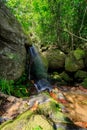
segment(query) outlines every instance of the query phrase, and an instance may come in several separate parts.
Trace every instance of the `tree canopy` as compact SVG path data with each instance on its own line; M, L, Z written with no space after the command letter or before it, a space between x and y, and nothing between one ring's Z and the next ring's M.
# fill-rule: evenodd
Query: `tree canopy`
M75 47L83 43L83 41L87 42L87 34L86 36L87 28L87 4L86 0L65 0L67 1L63 0L40 0L7 0L6 2L7 6L11 8L11 10L20 22L22 25L26 33L34 38L34 42L39 42L45 44L55 44L59 46L65 44L73 48L74 45Z

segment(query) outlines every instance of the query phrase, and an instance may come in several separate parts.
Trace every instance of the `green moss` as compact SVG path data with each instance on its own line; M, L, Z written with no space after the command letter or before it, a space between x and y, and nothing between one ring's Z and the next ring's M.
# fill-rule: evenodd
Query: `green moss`
M77 56L78 57L77 59L74 55L74 52L70 52L70 54L66 57L65 62L65 70L70 72L74 72L80 69L84 68L84 63L82 58L79 53ZM77 53L76 52L76 54L77 54Z
M53 130L53 129L52 125L48 122L47 118L43 115L35 114L37 115L35 115L32 117L30 119L28 123L25 128L25 129L22 130Z
M39 126L36 126L32 129L35 130L41 130L44 129Z
M39 108L40 108L41 114L42 112L44 116L45 115L47 117L49 113L49 118L48 119L53 122L58 123L60 122L65 123L70 123L70 121L68 121L66 116L61 112L61 107L62 109L63 105L58 103L52 99L51 101L43 104L41 104Z
M19 116L14 120L8 121L5 123L4 123L0 126L0 130L16 130L20 129L23 130L27 130L22 128L26 125L26 124L28 121L29 117L33 114L32 111L28 111L26 112L25 112Z
M6 52L6 56L10 59L18 59L18 55L14 53L8 52Z
M67 73L66 72L62 72L60 75L62 79L68 82L72 80L71 79Z
M75 57L77 60L81 59L85 57L85 51L80 49L76 49L73 53Z
M83 79L87 77L87 72L85 71L79 70L76 72L74 77L77 79Z
M74 72L78 70L78 66L75 62L74 58L72 57L67 57L65 61L65 70L69 71L70 72Z
M60 81L61 82L62 81L61 77L57 72L53 72L50 77L52 80L56 81Z

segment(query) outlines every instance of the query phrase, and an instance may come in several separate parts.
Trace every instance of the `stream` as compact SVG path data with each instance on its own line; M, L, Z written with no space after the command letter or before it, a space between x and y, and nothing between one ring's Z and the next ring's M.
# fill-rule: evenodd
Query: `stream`
M16 118L17 118L17 116L24 112L28 110L36 111L38 110L38 106L44 106L39 109L41 109L40 112L43 108L44 113L50 113L51 109L53 108L46 110L47 105L53 98L59 105L60 103L60 108L62 113L70 119L75 125L79 127L84 128L83 130L85 130L86 127L87 129L87 90L82 91L80 88L70 87L66 86L62 86L61 88L56 87L58 86L53 86L52 92L48 94L51 94L48 96L45 95L45 92L41 93L40 93L37 95L30 96L29 98L23 99L18 98L11 96L10 96L0 93L0 100L1 104L0 111L0 122L4 122L8 120L12 120ZM63 121L63 114L61 117L59 112L58 121L59 119L61 123L61 118ZM51 120L54 120L54 114L51 113L52 114L48 116L53 119ZM75 128L72 130L81 130L79 129L75 129ZM54 113L56 111L52 112ZM68 129L71 130L73 129ZM44 130L44 128L42 129ZM7 128L6 130L8 130Z

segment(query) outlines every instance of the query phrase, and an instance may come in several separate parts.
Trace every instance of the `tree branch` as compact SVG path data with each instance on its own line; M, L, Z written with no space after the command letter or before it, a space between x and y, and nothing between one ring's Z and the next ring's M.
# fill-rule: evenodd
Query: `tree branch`
M63 31L68 33L73 36L86 42L87 42L87 39L84 38L80 36L80 37L74 34L68 30L66 29L63 30Z

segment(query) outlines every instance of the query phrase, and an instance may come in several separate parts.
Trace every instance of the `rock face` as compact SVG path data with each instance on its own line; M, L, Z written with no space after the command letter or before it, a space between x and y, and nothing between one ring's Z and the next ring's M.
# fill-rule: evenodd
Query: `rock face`
M19 78L22 74L24 70L25 66L26 58L26 51L24 45L27 41L28 42L26 37L19 23L16 19L11 13L7 7L1 2L0 3L0 78L10 79L14 80Z

